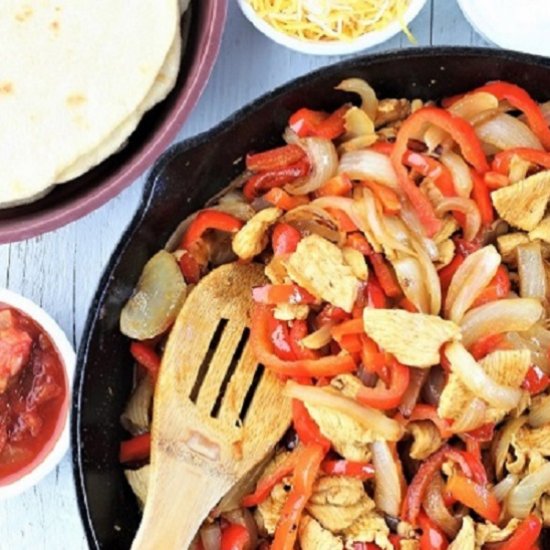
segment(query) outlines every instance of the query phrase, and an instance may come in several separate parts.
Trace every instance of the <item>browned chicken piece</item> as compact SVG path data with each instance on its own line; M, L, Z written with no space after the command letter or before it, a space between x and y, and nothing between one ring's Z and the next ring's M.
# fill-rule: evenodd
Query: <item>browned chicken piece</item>
M440 363L440 348L444 343L461 337L460 327L455 323L445 320L438 316L419 313L413 313L403 310L399 310L364 308L363 319L365 332L382 348L387 352L391 353L402 363L409 366L427 367Z
M366 542L375 543L381 550L393 550L393 546L389 538L390 531L382 515L374 510L363 515L351 526L345 530L344 534L346 542L346 548L353 548L353 544L357 542Z
M405 119L411 112L411 105L409 100L405 99L383 99L378 102L378 107L376 115L375 124L376 128Z
M493 204L501 218L513 226L526 231L533 231L541 221L544 215L550 195L550 171L544 171L533 175L521 181L499 189L491 194Z
M232 246L234 252L240 259L249 260L263 251L268 242L268 229L282 216L282 210L272 207L260 211L251 218L235 235L233 239Z
M326 476L318 479L314 487L314 491L306 507L307 511L325 528L334 533L339 533L351 526L360 517L374 509L375 505L373 500L366 494L362 482L358 479L342 476Z
M550 454L550 425L545 425L538 428L532 428L525 424L523 427L519 429L512 439L511 443L513 450L513 454L506 463L506 469L511 473L522 475L533 473L545 464Z
M488 375L501 385L518 388L521 386L531 362L530 352L526 350L507 350L493 352L484 358L480 363ZM438 413L442 418L457 420L476 396L466 387L455 373L451 372L447 383L440 397ZM488 406L485 413L485 422L499 422L510 411Z
M540 240L546 243L550 243L550 216L545 217L533 230L529 232L529 240Z
M436 426L430 421L418 421L408 423L407 430L411 432L414 440L411 446L410 453L411 458L418 460L424 460L440 448L443 443L440 433Z
M448 550L476 550L476 539L474 522L470 516L465 516L460 530L453 542L449 545Z
M299 527L298 534L298 538L301 550L343 550L344 546L341 538L333 534L328 530L321 526L319 522L307 514L304 514Z
M475 526L475 538L476 548L480 548L485 544L501 542L510 537L516 529L520 522L520 520L514 518L509 521L505 527L501 528L491 522L481 523L477 523Z
M350 313L358 293L359 283L350 266L346 263L341 249L329 241L317 235L311 235L302 239L298 245L296 250L290 257L287 263L288 274L292 280L307 290L316 297L328 302Z

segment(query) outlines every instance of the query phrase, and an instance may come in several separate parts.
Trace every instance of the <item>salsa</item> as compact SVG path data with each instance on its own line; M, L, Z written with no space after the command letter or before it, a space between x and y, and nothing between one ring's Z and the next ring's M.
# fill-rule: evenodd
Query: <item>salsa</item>
M0 304L0 486L11 483L33 469L49 452L59 437L63 428L65 411L68 397L66 376L61 358L49 336L38 324L21 312L4 304Z

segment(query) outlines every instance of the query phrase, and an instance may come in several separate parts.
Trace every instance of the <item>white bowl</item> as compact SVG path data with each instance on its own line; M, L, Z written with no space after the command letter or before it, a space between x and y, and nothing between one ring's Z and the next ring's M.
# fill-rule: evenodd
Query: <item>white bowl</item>
M369 32L353 41L343 41L325 42L297 39L277 30L261 18L251 6L247 0L237 0L240 8L249 21L262 33L277 43L299 52L316 55L342 55L355 53L379 44L391 38L402 30L399 21L394 21L384 28L380 30ZM410 0L410 3L404 15L404 19L407 25L417 16L425 4L427 0Z
M0 303L10 306L28 316L40 326L49 336L60 356L65 370L67 387L67 394L62 414L65 415L62 431L51 449L39 464L20 478L5 486L0 486L0 500L17 495L35 485L56 467L69 449L70 436L69 438L71 393L76 361L75 352L63 331L53 319L40 307L28 299L6 289L0 289Z

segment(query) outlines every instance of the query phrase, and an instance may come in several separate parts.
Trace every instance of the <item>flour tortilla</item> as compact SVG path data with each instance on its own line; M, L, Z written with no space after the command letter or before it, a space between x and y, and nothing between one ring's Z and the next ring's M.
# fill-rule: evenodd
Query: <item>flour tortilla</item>
M146 98L153 102L162 87L153 92L155 82L176 40L179 22L179 0L142 0L132 3L132 11L128 12L128 2L121 0L33 0L23 3L18 0L3 0L0 12L0 34L2 41L0 52L0 205L6 206L41 194L63 173L85 156L107 142L114 132L147 104Z

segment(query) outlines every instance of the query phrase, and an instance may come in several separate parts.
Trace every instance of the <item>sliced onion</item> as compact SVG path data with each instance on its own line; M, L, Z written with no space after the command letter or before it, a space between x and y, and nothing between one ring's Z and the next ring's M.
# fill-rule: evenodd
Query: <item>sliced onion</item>
M332 242L340 244L344 239L344 234L340 232L338 224L334 218L324 209L311 204L307 204L293 209L284 214L280 221L291 225L297 229L304 235L316 234Z
M416 368L412 367L410 369L410 381L399 406L399 410L404 417L409 417L418 401L421 390L429 374L429 369Z
M376 242L383 246L386 254L396 251L403 252L407 254L413 253L409 247L397 240L385 226L384 218L378 209L373 193L367 188L357 189L354 199L354 208L357 214L361 217L363 226L367 226L372 234Z
M212 522L214 523L207 524L202 527L200 531L200 537L202 545L205 550L220 550L221 546L221 530L220 526L218 522Z
M462 344L457 342L452 342L446 346L445 351L446 356L450 363L452 371L457 374L461 381L472 393L481 398L494 407L507 410L510 410L517 406L523 393L520 389L508 387L498 383L486 373L484 369L480 366Z
M346 173L351 179L368 180L372 180L388 186L401 195L402 191L398 183L397 177L389 157L379 152L368 150L346 152L341 157L338 169L338 173Z
M433 125L429 125L425 132L423 139L428 148L428 152L431 153L435 152L439 147L447 148L451 147L453 142L449 134L439 127Z
M476 126L475 130L477 135L481 141L496 147L502 150L519 147L526 147L541 150L543 149L539 140L527 125L511 115L504 113L500 113L495 117Z
M412 238L412 244L416 253L424 274L425 284L429 292L430 298L430 313L434 315L438 315L441 309L442 296L441 293L441 287L437 270L431 258L426 249L426 240L419 241L418 239Z
M376 139L374 121L362 110L356 107L350 107L344 115L344 124L346 131L344 138L347 140L365 136L373 136L375 143Z
M331 342L332 338L331 330L333 325L332 323L327 323L316 331L311 333L305 337L300 341L301 345L309 349L317 350L322 348L327 345Z
M535 298L541 301L545 299L547 291L546 284L546 276L540 242L533 242L517 246L517 255L518 269L520 284L520 295L524 298Z
M528 330L540 319L543 313L543 308L538 300L527 298L512 298L499 300L485 304L468 312L461 321L462 341L467 348L481 338L503 332Z
M461 524L460 520L451 514L445 504L442 494L445 489L444 482L438 470L430 482L427 487L425 496L423 502L423 506L426 513L434 523L440 527L450 538L454 538L460 529Z
M350 198L334 196L326 196L314 200L309 204L312 206L322 208L332 208L340 210L346 214L357 227L364 231L364 222L361 216L360 217L354 208L354 201Z
M375 441L371 445L373 465L375 472L375 491L374 498L377 508L381 510L385 513L394 516L399 516L403 495L401 482L402 476L401 469L387 442L383 441Z
M452 431L457 434L471 431L481 426L485 423L485 415L487 407L484 401L476 397L470 402L462 412L459 418L452 424Z
M217 205L210 207L213 209L228 213L244 221L248 221L253 217L257 210L245 201L244 197L241 192L235 191L231 191L219 198L219 202ZM267 206L272 206L269 202Z
M380 411L365 405L361 405L354 400L343 396L321 387L305 386L288 380L283 392L287 396L320 407L325 407L341 413L348 416L359 423L367 429L371 429L383 439L390 441L398 441L402 435L403 430L400 424L396 421L388 417Z
M488 285L495 275L502 259L493 245L488 245L467 256L463 263L459 266L452 279L448 290L445 302L444 309L445 317L459 324L466 312L474 302L479 293Z
M528 420L529 423L532 427L537 428L550 423L550 395L545 395L538 398L533 402L529 411Z
M528 516L542 494L550 489L550 462L546 462L536 471L526 476L510 491L507 503L508 510L512 516L522 519Z
M375 120L378 107L378 100L374 90L365 80L357 78L350 78L342 81L335 89L358 94L360 96L362 101L361 108L369 117L373 121Z
M134 390L120 419L123 427L133 435L142 434L150 430L151 416L151 408L154 388L149 375L142 378Z
M120 320L121 332L128 337L139 340L150 339L166 331L174 322L186 298L187 287L178 264L173 255L165 251L161 250L146 263L133 295L122 309Z
M329 140L318 138L304 138L301 142L307 153L311 167L310 174L304 179L286 185L285 190L289 193L295 195L303 195L315 191L336 174L338 166L338 156L334 144Z
M528 421L526 416L521 417L512 419L507 422L501 430L492 447L492 454L494 463L495 471L497 478L501 477L504 471L504 467L507 457L509 448L513 438L520 428Z
M473 183L469 167L461 156L451 151L445 151L440 157L441 162L448 168L451 173L455 190L460 197L469 197L473 187Z
M512 345L513 349L528 349L531 353L531 360L533 364L538 367L546 373L550 372L550 364L547 350L549 350L547 346L541 346L535 337L529 336L530 331L525 331L520 334L516 332L508 332L504 338Z
M417 259L412 257L404 257L391 262L400 285L406 298L422 313L430 313L430 306L429 295L425 283L423 271Z
M471 121L476 118L482 113L495 110L499 107L499 101L494 95L486 92L474 92L476 93L467 94L455 102L448 108L449 112L466 120Z
M528 174L531 164L529 161L523 159L517 155L513 155L510 161L509 171L508 175L510 183L516 183L526 178Z
M471 241L478 235L481 225L481 217L479 209L476 203L471 199L463 197L446 197L436 206L435 211L438 216L443 216L446 212L457 211L464 213L466 217L465 227L463 228L464 236L464 240Z
M506 499L511 490L516 486L519 480L518 476L514 474L508 474L506 477L493 487L492 491L497 501L502 502Z

